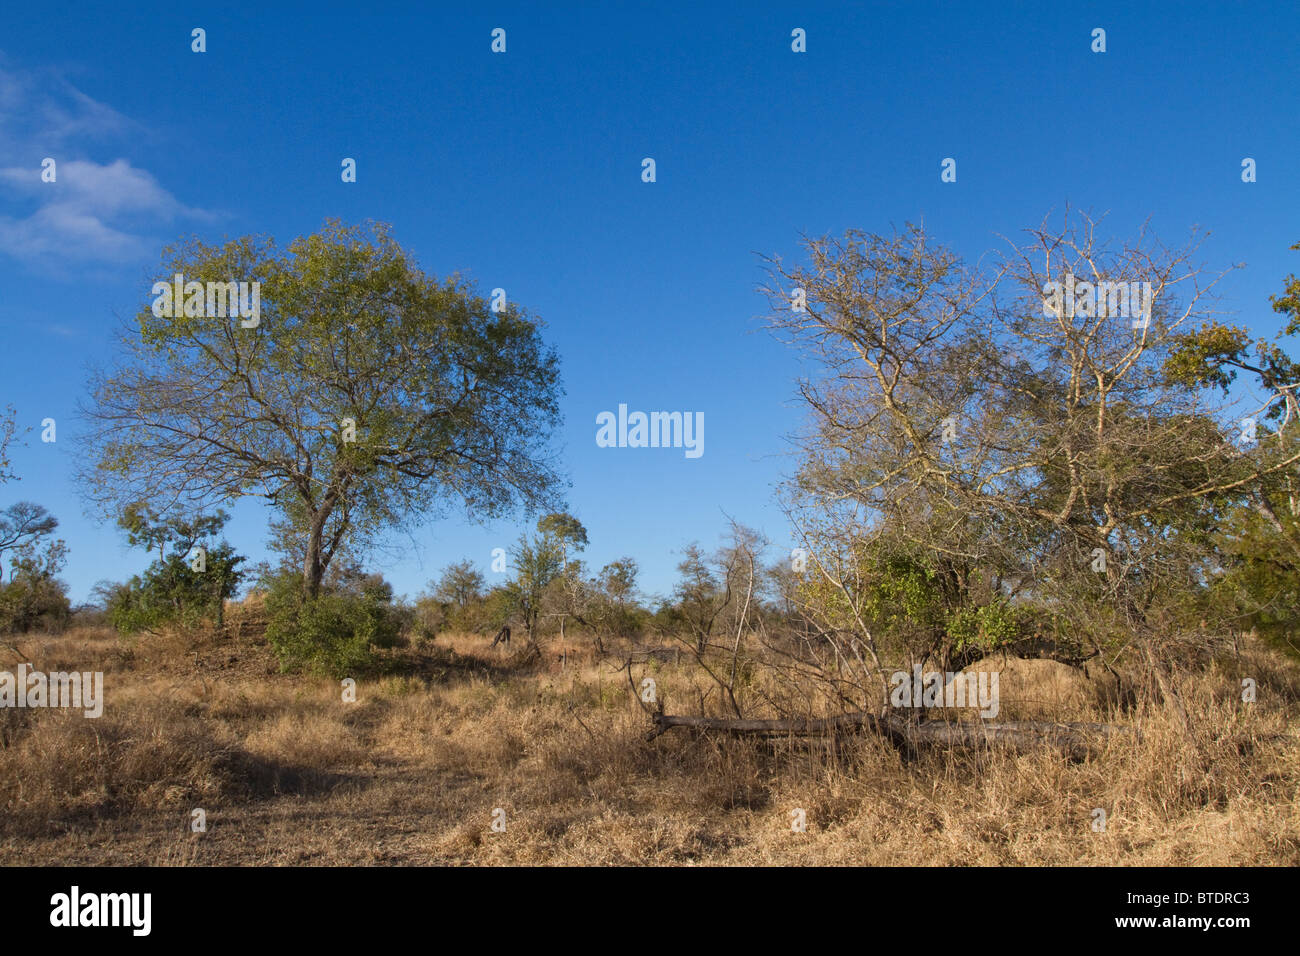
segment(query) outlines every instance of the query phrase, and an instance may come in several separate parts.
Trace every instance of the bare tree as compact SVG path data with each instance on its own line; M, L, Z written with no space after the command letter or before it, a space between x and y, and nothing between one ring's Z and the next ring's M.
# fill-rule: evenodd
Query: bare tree
M17 476L10 471L11 464L8 456L10 447L14 440L17 429L15 418L16 413L12 405L7 405L0 415L0 484L10 480L16 480Z
M809 572L799 600L816 635L784 658L790 680L816 679L826 700L843 709L883 707L888 670L932 659L956 668L998 647L1073 662L1132 649L1155 671L1175 594L1186 597L1214 566L1204 532L1264 475L1290 468L1300 457L1290 453L1259 468L1246 466L1224 427L1223 411L1200 390L1170 379L1163 366L1185 329L1214 315L1210 294L1218 278L1192 262L1197 242L1169 251L1143 231L1133 243L1104 243L1093 220L1067 213L1063 225L1028 230L1028 240L971 268L915 227L885 237L861 232L806 241L809 264L792 267L770 258L767 285L773 330L812 359L823 374L799 384L811 421L799 441L801 467L784 492L787 507L809 553Z
M727 709L738 718L744 717L738 686L749 658L748 640L752 637L758 622L766 573L761 565L762 554L768 543L760 533L732 520L726 543L709 557L694 543L685 547L683 560L678 566L681 578L675 590L669 621L674 628L684 626L695 664L717 685Z

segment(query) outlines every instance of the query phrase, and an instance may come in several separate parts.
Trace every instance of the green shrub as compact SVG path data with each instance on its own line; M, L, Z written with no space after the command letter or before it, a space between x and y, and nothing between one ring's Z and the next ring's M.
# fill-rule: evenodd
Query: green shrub
M996 600L988 604L961 608L950 615L946 624L947 633L954 643L954 649L959 652L974 646L988 652L1013 642L1022 636L1029 615L1025 609L1016 607L1002 600Z
M0 632L59 631L65 626L70 615L67 586L56 577L66 561L67 545L61 540L54 540L38 548L33 541L18 549L11 561L11 580L6 584L0 584Z
M56 578L19 572L10 582L0 585L0 633L9 632L25 633L31 631L60 632L67 623L70 613L70 606L66 593L66 586Z
M302 670L337 679L372 672L377 665L372 649L392 647L399 642L407 615L392 603L392 587L374 576L340 586L324 588L316 598L308 600L301 593L302 577L289 573L273 575L268 582L267 608L269 615L267 638L280 659L282 670Z
M106 610L109 623L121 633L131 633L168 624L192 627L207 619L221 624L225 599L232 597L244 574L236 568L245 560L238 556L226 541L205 550L203 571L196 571L186 553L176 553L164 560L155 560L144 573L115 588L108 600Z

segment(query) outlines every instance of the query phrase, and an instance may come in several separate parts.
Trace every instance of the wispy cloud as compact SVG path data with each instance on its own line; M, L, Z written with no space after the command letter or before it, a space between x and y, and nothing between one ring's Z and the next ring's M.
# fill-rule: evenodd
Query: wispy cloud
M75 261L111 264L141 259L158 248L157 230L179 219L210 219L212 214L182 204L148 172L121 158L101 163L85 157L90 145L121 138L139 129L133 121L84 93L54 73L26 74L11 68L0 55L0 184L0 200L7 208L0 212L0 252L31 264ZM42 182L39 160L47 155L57 159L57 180L52 183Z
M9 60L0 52L0 155L12 160L17 152L27 148L54 150L91 141L102 141L140 132L140 126L113 109L83 93L56 71L23 72L11 66Z

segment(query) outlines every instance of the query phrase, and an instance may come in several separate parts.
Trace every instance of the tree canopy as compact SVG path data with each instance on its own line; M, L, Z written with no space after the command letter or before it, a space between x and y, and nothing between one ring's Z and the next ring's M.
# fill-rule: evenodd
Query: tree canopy
M255 326L236 319L183 314L161 316L143 306L133 328L124 329L117 364L95 374L87 406L83 480L87 494L114 515L132 502L150 501L158 512L196 512L252 494L272 502L300 540L304 596L317 595L323 573L348 540L385 531L408 521L423 521L459 504L479 518L550 504L560 483L547 443L559 419L559 359L541 340L540 323L512 303L497 311L465 279L426 276L382 224L351 226L333 222L280 250L270 238L246 237L211 246L193 238L166 250L161 279L203 283L260 282L260 316Z

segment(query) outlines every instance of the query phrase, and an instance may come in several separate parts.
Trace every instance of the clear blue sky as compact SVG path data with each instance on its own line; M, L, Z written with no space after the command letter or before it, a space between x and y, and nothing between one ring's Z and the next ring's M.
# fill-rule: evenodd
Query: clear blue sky
M666 592L683 543L717 544L728 514L791 544L771 492L792 465L784 438L802 419L792 400L797 358L761 330L758 252L797 257L800 232L880 231L922 219L935 236L973 258L1067 203L1108 216L1110 229L1129 234L1147 217L1165 242L1179 243L1195 223L1213 230L1202 256L1214 268L1245 262L1222 289L1236 321L1271 335L1277 324L1266 300L1300 264L1300 176L1300 4L865 3L841 4L604 3L267 5L260 3L15 4L0 16L0 395L33 430L13 457L22 480L0 487L0 505L31 498L55 512L72 553L64 576L78 602L99 578L123 579L146 564L111 525L89 519L70 477L75 404L85 393L85 362L104 357L114 324L142 306L162 245L190 232L210 239L261 232L286 242L331 218L386 220L429 273L466 272L542 317L563 361L566 425L560 434L573 512L588 526L592 567L629 553L641 561L645 591ZM400 554L375 559L399 591L413 596L444 564L468 555L486 570L492 547L510 545L527 520L482 526L452 520L421 528ZM632 409L704 412L705 455L688 460L680 450L597 448L595 416L624 402ZM264 556L266 514L250 503L237 509L228 537L255 560ZM38 182L44 156L60 162L56 187ZM940 183L942 158L958 159L958 183ZM341 158L357 159L358 182L340 182ZM39 442L42 418L58 421L58 442ZM1241 183L1240 161L1256 158L1259 182ZM507 30L507 53L490 52L492 28ZM658 182L641 182L641 159L655 157ZM1107 53L1090 51L1092 28L1107 30ZM207 53L190 52L193 27L206 29ZM790 51L793 28L807 30L807 54Z

